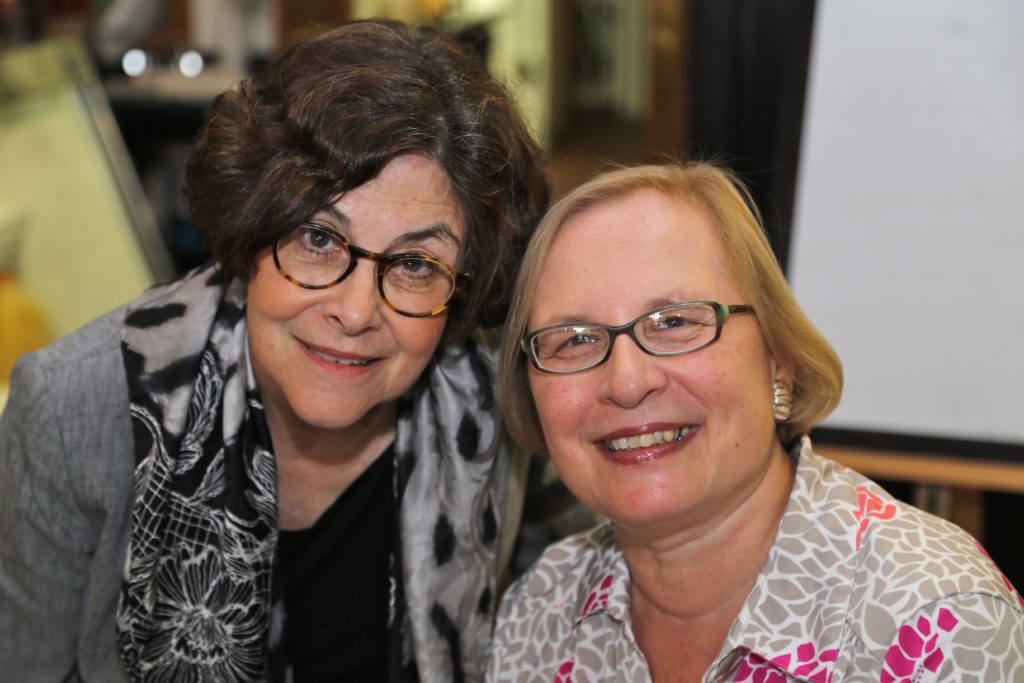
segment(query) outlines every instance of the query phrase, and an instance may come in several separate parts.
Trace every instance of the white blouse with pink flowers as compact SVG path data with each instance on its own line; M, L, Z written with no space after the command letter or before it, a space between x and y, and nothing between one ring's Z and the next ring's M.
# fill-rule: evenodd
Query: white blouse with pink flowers
M898 501L870 480L814 453L806 437L793 453L799 460L790 500L769 556L703 682L918 683L961 682L1024 683L1024 601L975 540L952 524ZM597 681L650 682L650 672L632 632L629 607L629 571L610 522L550 546L535 566L506 593L500 611L486 679L494 683L581 683Z

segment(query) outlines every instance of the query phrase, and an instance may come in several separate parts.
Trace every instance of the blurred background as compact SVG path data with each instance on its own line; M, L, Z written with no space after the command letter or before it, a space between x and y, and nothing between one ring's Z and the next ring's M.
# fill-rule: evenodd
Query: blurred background
M206 259L200 235L190 221L179 191L183 162L211 99L289 46L348 19L382 16L439 26L457 36L507 84L546 151L555 198L608 165L700 155L720 158L747 174L764 212L781 260L786 260L814 0L650 0L82 0L0 0L0 272L18 279L22 293L32 293L46 327L23 342L28 346L66 333L128 299L149 283L189 270ZM0 360L0 382L13 359Z
M286 47L348 19L381 16L440 26L463 41L508 85L544 148L555 198L609 165L697 157L726 162L749 183L777 255L803 304L840 352L848 371L848 391L835 417L814 434L821 450L874 476L900 496L952 519L983 540L1016 586L1024 583L1024 356L1018 351L1023 334L1024 224L1014 199L1024 181L1024 41L1024 5L1014 0L907 0L903 2L818 0L0 0L0 407L13 360L129 300L147 286L203 263L207 254L180 198L182 164L213 96L260 68ZM537 521L525 542L538 545L585 522L544 470L526 511ZM955 330L937 329L935 321L958 321Z

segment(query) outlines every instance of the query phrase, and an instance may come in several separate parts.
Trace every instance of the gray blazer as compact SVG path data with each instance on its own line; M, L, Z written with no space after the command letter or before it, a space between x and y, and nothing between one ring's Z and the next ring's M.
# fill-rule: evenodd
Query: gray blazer
M0 419L0 680L39 682L76 681L115 683L128 680L116 641L115 614L131 527L134 451L121 346L122 307L40 351L21 358L14 368L7 405ZM516 538L528 463L526 454L512 447L503 499L496 502L505 510L497 567L506 568Z
M120 349L120 327L125 311L120 308L41 351L21 357L11 377L9 400L0 419L0 679L15 681L128 681L116 641L114 618L129 535L134 459L126 383Z

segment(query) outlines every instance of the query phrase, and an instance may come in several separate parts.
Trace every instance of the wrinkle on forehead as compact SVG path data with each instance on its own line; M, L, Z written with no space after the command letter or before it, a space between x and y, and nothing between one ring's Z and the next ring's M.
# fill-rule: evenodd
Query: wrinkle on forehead
M416 155L407 155L392 160L377 177L336 197L333 203L323 208L315 218L341 230L358 243L377 233L381 226L396 226L396 231L385 244L375 244L376 250L390 249L402 244L410 244L435 239L460 249L465 229L450 180L442 168L431 159Z

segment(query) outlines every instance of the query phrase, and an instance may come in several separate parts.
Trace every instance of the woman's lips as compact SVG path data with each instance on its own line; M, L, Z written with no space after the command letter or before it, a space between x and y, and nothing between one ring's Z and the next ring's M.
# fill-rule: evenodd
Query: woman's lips
M360 370L372 367L380 359L353 354L344 353L312 345L299 340L300 345L307 355L319 364L328 366L332 368Z
M601 441L602 445L607 449L613 451L619 451L669 443L685 438L693 427L688 425L676 428L645 432L640 434Z
M650 426L627 433L621 431L607 435L604 439L598 440L597 444L608 459L621 464L638 464L653 461L675 450L690 439L699 429L699 425L679 425L670 427L659 425L655 427Z

